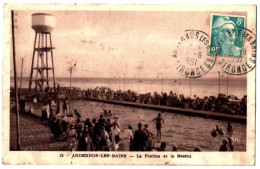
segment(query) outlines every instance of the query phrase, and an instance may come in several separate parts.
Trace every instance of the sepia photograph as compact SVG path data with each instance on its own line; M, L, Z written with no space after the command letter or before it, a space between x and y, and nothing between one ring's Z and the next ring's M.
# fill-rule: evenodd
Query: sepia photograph
M158 164L241 165L253 165L255 153L255 80L256 54L256 5L219 6L209 5L163 5L159 7L155 5L74 5L49 4L39 5L6 4L4 8L4 44L9 47L3 52L5 57L3 84L3 122L3 142L6 146L5 151L22 156L21 152L32 153L57 153L55 160L69 158L69 163L76 159L84 158L88 164L117 164L121 160L133 159L124 164ZM28 157L28 164L66 164L66 161L30 161ZM207 158L216 156L221 159L206 163L202 160ZM14 164L20 164L18 156ZM149 161L138 162L138 158ZM14 163L5 159L6 163ZM229 162L222 160L230 158ZM97 162L110 159L110 161ZM234 160L234 156L240 157Z

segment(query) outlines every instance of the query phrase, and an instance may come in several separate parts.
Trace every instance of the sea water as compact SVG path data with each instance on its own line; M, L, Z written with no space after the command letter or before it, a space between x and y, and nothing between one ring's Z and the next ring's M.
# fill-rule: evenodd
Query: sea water
M77 87L83 89L93 89L97 87L108 87L114 90L129 90L134 91L138 93L146 93L150 92L152 94L155 92L159 93L164 92L168 92L172 91L178 95L182 94L186 97L194 97L194 95L201 97L208 96L216 96L220 93L228 95L234 95L241 99L245 95L247 94L247 78L237 78L231 77L227 78L222 76L220 79L204 79L200 78L194 79L183 78L179 79L167 79L159 78L155 79L141 78L72 78L71 83L72 87ZM58 84L61 86L69 87L70 83L70 78L56 78L56 85ZM22 82L22 88L28 88L29 84L29 78L24 78ZM11 88L13 85L13 78L11 78ZM18 77L18 88L20 85L20 81ZM51 86L54 82L49 82Z

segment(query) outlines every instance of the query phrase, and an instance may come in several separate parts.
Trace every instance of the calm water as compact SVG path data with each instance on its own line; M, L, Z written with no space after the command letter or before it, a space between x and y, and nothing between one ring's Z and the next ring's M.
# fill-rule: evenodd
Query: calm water
M161 93L161 91L167 92L172 91L177 94L184 94L184 96L191 96L196 95L200 97L209 96L217 96L219 92L219 86L220 88L220 92L224 94L233 95L238 96L238 98L242 98L247 92L247 82L246 78L239 78L229 77L228 82L226 77L224 76L220 78L220 84L218 79L207 79L203 78L193 79L182 78L176 79L163 79L160 77L153 79L124 78L108 78L72 78L72 87L78 87L84 89L99 87L108 87L114 90L131 90L140 93L154 93L155 91ZM69 78L56 78L56 84L60 84L62 86L69 86ZM29 78L24 78L22 84L22 88L28 88L29 84ZM11 86L13 86L13 78L11 78ZM20 81L18 78L18 85L20 88ZM49 83L52 85L52 82Z
M227 125L227 121L222 121L211 119L207 119L199 117L187 116L179 114L175 114L166 112L162 112L162 117L165 121L165 122L162 128L162 140L170 144L175 143L181 148L192 150L197 147L204 151L218 151L219 148L222 142L222 137L220 136L213 138L210 134L215 125L222 126L226 129ZM109 118L112 119L114 115L119 115L120 126L121 130L125 130L130 123L133 127L133 131L137 130L137 125L140 121L143 124L149 124L149 130L156 136L155 124L151 120L156 117L159 111L143 109L128 107L117 105L95 102L89 101L72 101L72 111L75 107L81 113L83 121L87 118L93 119L94 118L98 119L103 109L109 109L116 113L112 116L105 116L105 119ZM235 144L234 151L246 151L246 125L238 123L232 123L234 131L232 136L240 140L240 143ZM168 149L171 147L167 147Z

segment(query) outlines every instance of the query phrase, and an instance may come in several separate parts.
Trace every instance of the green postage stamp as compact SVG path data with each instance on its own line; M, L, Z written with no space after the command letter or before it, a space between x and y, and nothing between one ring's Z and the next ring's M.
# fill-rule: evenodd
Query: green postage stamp
M245 16L228 16L216 14L213 14L211 20L212 18L211 27L211 36L210 55L226 56L237 57L237 58L242 57L243 51L243 34L245 26Z

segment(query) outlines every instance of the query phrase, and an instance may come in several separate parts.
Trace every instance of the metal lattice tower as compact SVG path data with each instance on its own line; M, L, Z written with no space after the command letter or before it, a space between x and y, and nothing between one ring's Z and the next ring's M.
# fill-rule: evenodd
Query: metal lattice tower
M33 82L35 82L35 93L40 92L44 92L45 88L50 88L50 84L51 80L53 83L53 87L55 94L56 92L55 75L54 69L53 50L51 35L51 31L53 30L55 23L55 21L52 15L43 13L34 13L36 14L32 14L32 28L34 29L35 33L34 46L32 60L30 77L29 86L29 92L31 91Z

